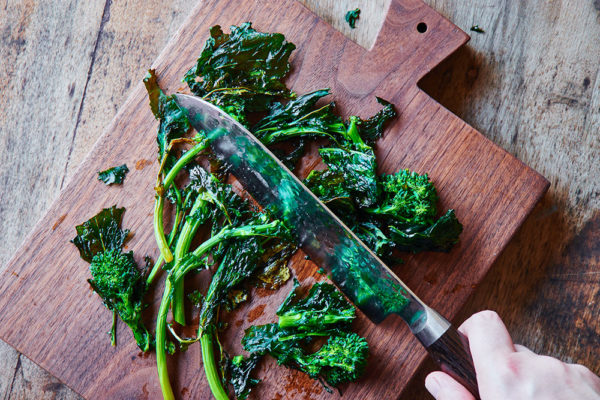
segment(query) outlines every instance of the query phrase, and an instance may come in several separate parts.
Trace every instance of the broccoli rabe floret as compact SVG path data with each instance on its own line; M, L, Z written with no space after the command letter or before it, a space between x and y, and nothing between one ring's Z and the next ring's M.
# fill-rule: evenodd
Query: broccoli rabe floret
M315 353L307 355L296 360L298 364L311 378L315 379L322 376L329 385L336 386L342 383L355 381L364 373L368 355L368 344L366 339L354 333L344 332L339 335L330 337L325 345L324 345Z
M354 333L349 332L350 322L356 317L354 308L333 285L324 282L315 284L305 298L297 299L298 282L295 281L294 287L277 312L279 318L278 322L259 326L252 326L246 330L242 343L245 350L250 352L253 356L269 354L276 359L278 364L301 370L314 379L322 379L332 386L358 379L364 371L368 354L368 344L365 339ZM307 346L318 336L328 336L327 342L316 352L307 352Z
M301 331L317 331L326 329L330 329L332 325L343 325L351 323L356 316L355 309L342 295L335 287L327 283L316 283L310 290L306 297L294 302L297 297L295 290L291 292L276 313L279 317L278 324L280 328L284 329L295 328ZM299 285L296 280L294 289Z
M384 175L380 179L384 199L379 203L378 207L365 209L365 211L371 214L380 216L388 220L392 220L401 227L419 225L431 225L434 221L437 211L436 205L438 198L435 187L429 178L427 174L420 175L405 169L393 175Z
M145 290L145 281L133 257L133 252L122 253L117 248L96 254L91 261L90 270L92 277L89 282L92 287L101 297L108 308L119 315L122 321L126 323L131 329L139 348L144 351L148 351L152 344L152 338L141 320L141 314L145 306L142 301Z
M122 217L125 209L113 206L102 211L87 221L76 227L77 235L72 241L78 247L82 259L90 263L90 271L93 278L87 281L103 300L107 308L113 312L113 316L117 315L132 329L136 342L142 351L149 351L153 346L153 339L141 320L141 313L145 307L143 299L146 289L146 283L133 257L133 252L122 253L122 247L130 231L121 229ZM116 346L116 318L113 318L113 323L111 331L111 343Z

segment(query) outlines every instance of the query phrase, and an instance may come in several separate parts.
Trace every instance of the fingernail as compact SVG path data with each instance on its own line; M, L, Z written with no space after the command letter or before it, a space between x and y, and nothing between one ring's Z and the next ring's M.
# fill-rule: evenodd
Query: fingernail
M435 376L428 375L425 381L425 386L426 388L430 393L433 397L437 398L438 393L440 389L439 383Z

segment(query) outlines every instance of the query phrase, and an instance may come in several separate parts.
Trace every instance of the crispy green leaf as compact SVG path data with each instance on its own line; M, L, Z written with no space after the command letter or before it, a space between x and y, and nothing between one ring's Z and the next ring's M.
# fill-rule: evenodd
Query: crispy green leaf
M378 113L366 120L361 120L358 127L361 137L365 143L371 145L378 139L382 137L385 125L393 118L397 115L394 105L379 97L376 97L377 102L384 106Z
M151 108L156 118L160 120L157 137L159 159L161 161L172 139L182 138L190 129L190 125L186 109L180 108L173 96L166 96L157 83L156 75L154 70L150 70L144 79L144 83L148 92Z
M329 94L329 89L315 91L291 100L285 105L278 102L273 103L269 109L269 114L256 124L252 129L254 135L267 145L297 137L321 137L334 138L344 132L345 128L341 118L334 113L334 103L330 103L316 109L313 108L318 100Z
M288 59L295 46L287 42L281 33L262 33L252 29L250 22L238 26L230 26L231 34L225 34L218 25L211 28L209 38L195 66L186 73L184 79L193 93L220 107L242 123L246 123L246 113L266 110L270 102L277 97L293 97L282 80L288 74L290 67Z
M80 225L76 226L77 235L72 241L79 250L81 258L90 263L96 254L109 250L116 249L120 251L130 230L121 230L121 224L122 218L125 208L116 208L116 205L103 210L95 216L86 221Z
M355 28L356 20L360 18L359 17L361 10L357 8L353 10L350 10L346 13L345 18L346 21L353 30Z
M349 150L341 148L323 148L318 151L324 162L329 168L332 173L341 175L344 179L343 186L352 196L355 203L361 207L369 207L375 205L379 197L379 189L376 178L376 162L374 153L372 149L365 145L358 147L361 150Z
M410 228L403 230L390 226L391 237L399 250L415 252L426 251L435 251L448 252L459 240L459 236L463 229L453 210L449 210L446 214L439 218L435 223L423 230L415 232L414 228Z
M229 382L233 385L235 395L238 400L245 400L250 392L252 387L259 383L259 379L250 378L250 375L257 365L261 358L259 354L255 353L246 358L241 355L236 356L229 360L228 367L230 378Z
M129 170L126 164L110 168L106 170L102 171L97 174L99 174L98 179L103 182L107 185L116 184L121 184Z

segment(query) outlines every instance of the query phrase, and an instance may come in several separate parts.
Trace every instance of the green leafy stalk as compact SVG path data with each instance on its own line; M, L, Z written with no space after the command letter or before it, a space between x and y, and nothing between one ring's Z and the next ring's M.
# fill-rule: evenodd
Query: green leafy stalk
M218 370L216 366L214 356L213 333L209 331L205 331L200 340L201 344L202 358L205 372L208 383L215 400L228 400L229 397L222 384L222 381Z
M72 241L79 249L81 257L90 264L90 271L92 278L88 280L91 287L102 299L106 307L113 312L113 322L111 330L111 344L116 345L116 313L129 326L139 347L143 351L148 351L153 345L152 337L142 322L141 313L146 306L142 300L146 290L145 280L138 268L133 256L133 252L122 253L122 248L129 231L121 229L122 217L125 209L113 207L101 210L103 211L76 227L77 235Z
M208 145L208 141L202 140L193 147L182 156L169 171L166 175L162 183L157 189L157 193L155 202L154 219L154 232L156 241L163 259L168 263L173 260L173 255L170 249L164 232L163 219L164 195L171 185L179 172L196 156L201 152L207 149Z

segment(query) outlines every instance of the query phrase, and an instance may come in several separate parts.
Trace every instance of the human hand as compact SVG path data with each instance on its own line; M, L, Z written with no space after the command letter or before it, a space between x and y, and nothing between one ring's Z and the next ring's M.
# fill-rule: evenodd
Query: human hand
M577 364L567 364L551 357L538 355L523 346L514 344L505 326L499 316L494 311L483 311L473 315L458 328L468 339L476 373L481 400L595 400L600 400L600 378L584 366ZM474 398L464 387L444 372L436 371L428 375L425 381L426 389L438 400L473 400Z

